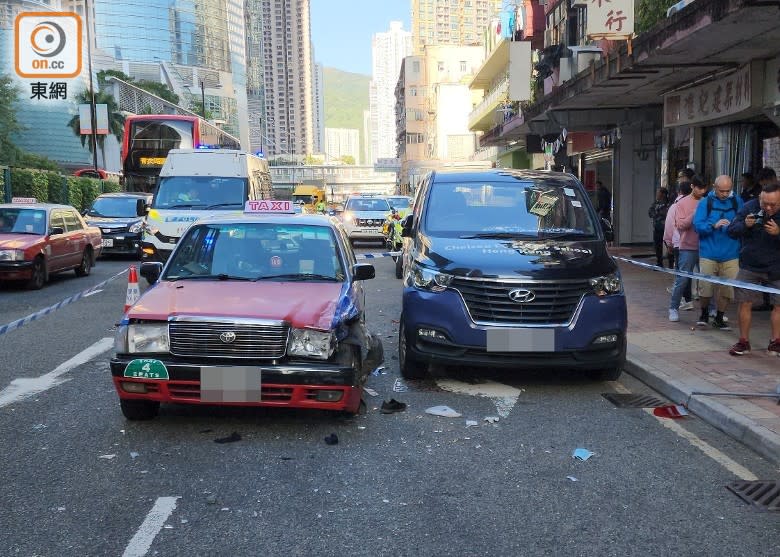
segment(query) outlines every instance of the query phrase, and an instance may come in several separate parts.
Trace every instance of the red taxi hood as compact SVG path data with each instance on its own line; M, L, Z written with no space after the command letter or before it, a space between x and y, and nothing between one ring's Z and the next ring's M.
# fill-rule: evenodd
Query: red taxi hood
M272 319L288 321L295 328L311 327L330 330L343 283L286 282L287 283L185 280L160 282L144 294L129 312L129 318L134 319L166 320L170 317L185 315L211 317Z
M0 234L0 249L26 249L41 241L43 237L39 235L25 234L17 234L11 233L9 234Z

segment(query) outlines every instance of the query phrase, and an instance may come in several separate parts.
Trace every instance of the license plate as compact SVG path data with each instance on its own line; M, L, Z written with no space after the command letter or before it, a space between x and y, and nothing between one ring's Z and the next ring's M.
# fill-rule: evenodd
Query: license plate
M216 366L201 368L200 375L201 390L200 395L201 402L215 403L228 402L261 402L261 368L246 366L234 366L222 367Z
M113 247L113 239L102 238L102 247Z
M487 330L487 344L486 348L488 352L555 352L555 329L538 329L534 328L518 329L502 329L496 328Z

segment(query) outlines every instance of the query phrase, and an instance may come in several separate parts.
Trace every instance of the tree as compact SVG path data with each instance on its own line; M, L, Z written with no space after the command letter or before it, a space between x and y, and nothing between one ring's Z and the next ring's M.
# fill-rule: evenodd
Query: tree
M108 113L108 126L109 132L119 140L122 138L125 118L119 110L118 106L113 96L104 92L97 92L95 95L95 104L106 104ZM80 140L82 146L87 145L91 154L92 152L92 143L89 134L80 134L80 116L77 114L70 119L67 125ZM91 94L87 88L75 97L77 104L90 104L91 98ZM96 142L101 151L103 159L103 164L105 167L105 143L106 135L96 135Z
M323 157L317 157L311 154L307 154L304 159L304 165L321 165L325 162Z
M355 165L355 158L351 155L343 155L337 160L347 165Z
M12 135L22 129L16 117L19 90L13 83L11 77L6 75L0 75L0 164L8 165L14 163L17 155L17 149L11 138Z
M107 84L107 76L115 77L123 81L128 82L133 82L134 78L118 70L109 69L105 70L102 70L97 73L97 78L99 86L103 86Z
M207 120L211 120L213 117L212 111L206 110L204 114L202 101L193 99L190 105L189 110L197 114Z
M639 34L648 30L663 18L666 18L666 13L669 7L677 2L677 0L639 0L636 5L635 33Z

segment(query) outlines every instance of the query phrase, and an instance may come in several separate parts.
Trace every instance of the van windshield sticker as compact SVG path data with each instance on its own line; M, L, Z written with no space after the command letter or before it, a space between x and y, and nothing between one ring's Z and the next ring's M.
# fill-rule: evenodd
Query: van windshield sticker
M529 211L531 213L538 216L543 217L547 216L550 212L557 202L558 198L552 195L542 194Z
M575 197L575 193L573 189L571 188L564 188L564 192L566 196L571 197Z
M572 200L571 203L572 206L577 208L581 208L582 206L581 202L574 200Z

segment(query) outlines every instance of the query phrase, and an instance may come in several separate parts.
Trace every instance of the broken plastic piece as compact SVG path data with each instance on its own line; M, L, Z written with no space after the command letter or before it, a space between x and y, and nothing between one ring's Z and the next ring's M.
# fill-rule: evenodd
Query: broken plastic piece
M110 460L116 457L116 455L114 454L106 454L98 457L98 458L103 459Z
M428 414L437 416L454 418L461 417L461 414L449 407L445 405L441 405L428 408L424 411Z
M466 420L466 427L477 426L478 424L479 423L475 420Z
M241 440L242 438L240 434L234 431L232 434L226 437L222 438L218 438L214 440L215 443L222 444L236 442Z
M574 450L572 456L576 459L582 461L588 460L594 453L586 449L582 448L578 448Z
M374 397L378 396L378 392L368 387L363 387L364 391L371 396Z
M397 378L394 383L392 391L396 392L407 392L408 390L408 386L399 378Z
M332 433L324 438L325 443L328 445L334 445L338 444L338 438L336 434Z
M684 407L680 405L670 405L654 408L653 413L655 416L660 417L676 419L684 417L688 415L688 411Z
M493 424L499 421L499 417L495 416L488 416L484 418L484 421Z
M567 480L568 479L573 482L577 482L579 480L576 477L572 476L567 476Z
M373 376L379 376L384 374L385 367L383 366L379 366L373 370L372 373Z
M137 458L139 455L139 453L137 452L130 452L130 457L133 459Z

